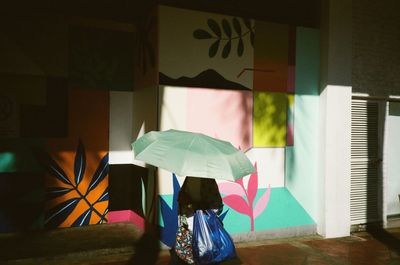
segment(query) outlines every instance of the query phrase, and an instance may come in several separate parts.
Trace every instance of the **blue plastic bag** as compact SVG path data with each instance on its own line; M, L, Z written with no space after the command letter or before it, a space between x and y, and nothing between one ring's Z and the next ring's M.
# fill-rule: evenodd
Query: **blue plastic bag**
M224 228L221 222L213 210L197 210L194 215L193 232L193 254L196 264L201 265L219 262L236 257L236 253L234 244L230 236Z

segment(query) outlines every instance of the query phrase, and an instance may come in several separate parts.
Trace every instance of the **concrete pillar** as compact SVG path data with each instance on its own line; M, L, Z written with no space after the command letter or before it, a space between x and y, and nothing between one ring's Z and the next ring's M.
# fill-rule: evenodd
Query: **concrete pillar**
M321 25L321 79L320 102L320 147L319 151L320 157L319 170L320 174L318 194L319 202L319 220L317 220L317 227L318 233L328 238L346 236L350 235L350 192L351 126L351 98L352 94L351 79L351 61L352 57L351 32L352 21L351 0L322 0Z

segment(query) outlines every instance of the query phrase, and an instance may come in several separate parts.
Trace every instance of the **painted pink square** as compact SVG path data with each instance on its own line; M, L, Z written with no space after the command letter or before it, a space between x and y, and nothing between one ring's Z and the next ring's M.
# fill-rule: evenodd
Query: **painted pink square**
M187 119L187 129L190 131L203 133L215 138L231 142L236 147L245 152L252 147L252 124L253 96L252 91L234 90L206 89L200 88L189 88L187 94L187 108L188 112Z
M108 223L109 223L130 222L137 226L139 229L143 231L145 227L144 219L140 216L130 210L122 210L120 211L110 211L107 215Z

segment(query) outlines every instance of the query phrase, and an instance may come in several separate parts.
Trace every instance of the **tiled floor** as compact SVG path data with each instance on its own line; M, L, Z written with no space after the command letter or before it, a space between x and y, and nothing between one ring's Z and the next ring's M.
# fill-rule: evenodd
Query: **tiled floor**
M76 265L167 265L169 261L169 252L165 250L160 251L156 240L151 236L146 236L136 241L137 233L128 224L120 224L115 226L96 226L83 229L68 229L43 232L44 233L12 235L0 235L0 264ZM392 228L388 230L375 230L367 232L356 233L348 237L332 239L323 239L318 236L270 240L236 244L238 257L244 265L343 265L351 264L358 265L400 265L400 228Z

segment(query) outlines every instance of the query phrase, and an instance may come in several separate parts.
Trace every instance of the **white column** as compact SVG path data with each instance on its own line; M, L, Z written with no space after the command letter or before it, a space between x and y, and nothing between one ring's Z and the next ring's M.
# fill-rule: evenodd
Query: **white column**
M351 87L345 86L333 86L327 85L321 95L321 99L320 103L321 107L320 126L321 135L320 156L320 170L321 182L319 186L320 209L320 219L317 227L318 233L326 237L335 237L348 236L350 233L350 188L351 130Z
M352 94L351 79L351 57L352 53L351 36L351 0L324 0L322 4L321 25L321 83L320 106L320 147L319 151L320 157L320 180L318 184L319 189L319 219L317 225L318 233L328 238L346 236L350 235L350 204L351 144L351 98Z

